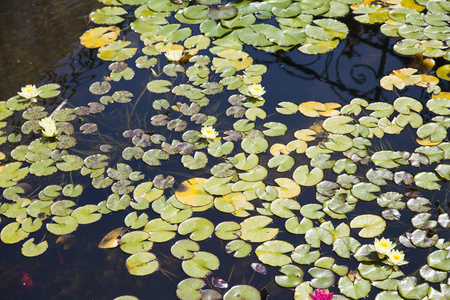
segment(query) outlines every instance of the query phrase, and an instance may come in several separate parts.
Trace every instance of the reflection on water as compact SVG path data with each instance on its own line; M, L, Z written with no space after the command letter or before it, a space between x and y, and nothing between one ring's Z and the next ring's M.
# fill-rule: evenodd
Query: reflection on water
M123 219L130 211L125 211L103 216L96 224L81 226L73 234L75 243L68 249L56 244L57 236L47 233L45 238L49 243L49 249L37 258L24 258L20 251L21 244L11 245L0 244L0 293L11 299L111 299L120 295L129 294L145 299L174 299L177 282L187 277L181 269L179 260L170 259L170 243L156 244L152 250L160 260L161 271L141 278L129 275L125 268L125 259L130 257L119 249L98 250L97 245L106 232L123 225ZM96 59L94 50L77 48L71 51L87 24L86 14L100 3L93 0L67 1L15 1L9 7L4 0L0 5L0 28L1 32L0 57L2 79L0 95L4 98L12 97L24 84L39 82L38 73L44 71L41 83L59 83L62 87L62 98L70 98L69 106L85 105L94 99L88 91L89 85L108 74L107 64ZM271 112L279 101L298 102L312 100L346 103L354 97L364 97L376 101L387 100L382 91L376 87L380 76L391 70L405 65L405 60L392 55L392 41L378 34L378 26L364 26L356 23L347 18L346 22L353 24L350 34L335 51L321 56L308 56L295 50L287 54L275 55L245 49L254 57L256 63L264 63L270 70L265 74L263 83L267 91L267 110ZM220 269L213 274L230 280L230 285L246 283L252 278L251 284L259 289L266 287L272 299L288 299L293 294L285 289L274 289L273 276L279 274L276 268L270 268L266 276L259 274L254 275L249 265L258 260L253 252L247 259L232 260L230 255L224 253L224 243L215 238L202 242L202 249L210 250L218 256L222 263ZM118 108L109 105L102 116L85 116L86 122L90 117L101 127L112 145L128 142L121 135L123 130L139 128L147 129L149 116L144 114L149 103L142 99L140 105L134 112L132 124L108 117ZM126 87L135 95L139 95L148 80L148 75L145 70L137 70L132 87ZM98 203L108 195L106 191L90 188L79 204ZM291 131L308 126L298 125L299 116L286 116L283 122L290 125ZM211 209L207 217L218 223L228 217ZM98 144L97 136L88 137L79 143L89 150L92 139ZM166 167L164 172L175 171L178 165ZM113 151L111 155L114 162L121 155ZM137 170L156 171L149 168L132 166ZM82 178L84 185L88 190L90 179ZM314 199L314 195L302 194L302 199ZM158 216L148 210L150 218ZM283 228L283 222L278 221L277 225ZM120 152L124 147L115 147ZM222 106L216 110L221 113ZM25 10L24 4L31 10Z
M66 53L72 49L78 47L79 36L84 32L89 21L88 14L95 8L102 6L97 0L1 0L0 6L0 99L5 100L15 95L21 86L30 83L37 83L42 79L38 74L51 70L53 65L63 58Z

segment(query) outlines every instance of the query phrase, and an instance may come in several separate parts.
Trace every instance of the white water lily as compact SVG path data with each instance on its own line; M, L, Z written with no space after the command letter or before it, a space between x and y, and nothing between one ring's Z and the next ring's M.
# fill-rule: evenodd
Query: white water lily
M209 140L214 140L218 135L218 134L212 126L203 126L201 130L201 137L205 138Z
M165 54L166 58L170 61L178 61L182 58L183 52L182 50L168 50Z
M33 85L29 84L24 87L21 88L21 92L18 92L18 95L26 99L32 99L38 97L41 92L41 91L37 89L35 85Z
M374 247L377 253L379 254L380 258L382 258L386 255L388 255L395 246L390 240L385 238L381 238L381 240L379 240L375 238L374 245Z
M404 256L405 256L403 252L398 250L392 250L388 255L388 263L395 266L403 265L408 263L409 262L404 260Z
M56 123L54 119L51 117L48 117L44 118L39 121L39 125L41 126L42 130L41 132L43 136L48 137L53 137L57 135L58 131L56 127Z
M259 98L264 94L266 93L265 89L259 84L253 84L249 86L248 89L250 95L255 98Z

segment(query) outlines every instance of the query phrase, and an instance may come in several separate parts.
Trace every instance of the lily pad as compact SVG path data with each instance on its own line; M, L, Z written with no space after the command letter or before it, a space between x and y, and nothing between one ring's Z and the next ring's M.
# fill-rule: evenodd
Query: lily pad
M194 257L190 259L182 261L182 268L185 273L189 276L196 278L202 278L210 274L219 267L220 263L219 259L215 255L208 252L203 251L199 251L194 253Z
M383 218L376 215L367 214L369 215L361 215L354 218L350 223L350 228L364 228L357 234L360 236L366 238L372 238L380 234L384 231L386 227L386 223Z
M152 253L148 252L138 252L129 257L126 261L126 267L129 273L133 275L139 276L143 276L151 274L158 270L159 266L159 262L156 260L156 256Z
M27 257L32 257L37 256L41 254L47 250L48 246L48 245L47 241L43 241L38 244L34 244L34 238L31 238L24 243L21 250L22 254Z

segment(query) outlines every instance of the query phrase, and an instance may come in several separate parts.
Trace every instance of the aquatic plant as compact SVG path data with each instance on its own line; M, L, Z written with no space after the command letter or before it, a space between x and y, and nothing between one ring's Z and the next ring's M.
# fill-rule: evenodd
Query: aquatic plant
M188 277L181 280L175 293L181 299L200 299L205 296L228 299L259 299L262 292L247 282L232 286L216 278L215 289L205 289L206 281L223 268L218 249L203 251L207 239L226 241L224 252L239 260L254 255L260 262L252 268L259 274L267 273L267 267L281 268L274 281L281 287L294 290L294 299L318 298L357 299L372 295L377 299L446 299L450 243L446 234L450 221L445 199L433 210L430 206L434 191L443 199L450 175L448 131L450 96L439 87L439 79L448 80L448 65L437 66L436 76L426 75L434 69L434 58L450 56L446 41L448 5L443 1L430 1L375 4L358 1L245 1L238 3L199 0L193 3L164 0L102 0L108 5L91 13L90 20L101 26L88 29L79 40L85 47L98 50L98 58L110 62L103 80L92 83L88 89L97 99L79 107L68 107L59 97L59 85L26 86L16 96L0 103L2 157L5 162L0 168L0 187L4 188L1 212L9 220L0 233L1 242L11 244L23 241L22 254L31 257L41 254L51 247L46 240L34 244L45 230L59 237L74 232L79 226L100 221L103 215L130 209L124 221L100 241L99 248L119 248L130 255L124 266L132 275L145 276L164 269L164 259L151 251L156 243L173 242L170 251ZM416 55L417 67L394 70L379 81L382 88L394 91L390 103L354 98L344 105L332 102L304 101L300 103L285 101L279 103L274 112L266 112L265 101L271 101L261 83L268 67L256 63L244 49L244 44L268 52L286 52L296 47L303 53L316 54L332 51L348 33L347 25L335 18L344 16L351 10L359 22L381 24L383 34L403 37L393 47L399 54ZM117 106L126 106L130 112L127 118L111 118L116 128L124 128L122 141L111 138L99 145L95 136L104 125L97 114ZM403 214L409 220L398 240L400 251L386 238L371 240L382 234L388 236ZM407 273L405 257L416 253L428 257L417 273ZM124 90L141 70L149 79L136 97L130 90ZM292 129L281 121L290 114L314 118L310 123ZM394 138L412 139L418 146L414 149L395 149L388 144ZM103 190L109 195L97 204L86 196L91 188ZM408 85L425 89L420 99L400 94ZM151 131L134 114L138 111L149 112ZM79 145L80 140L95 142L95 147L86 149ZM82 185L79 175L89 179L91 186ZM221 218L210 218L206 211L215 211ZM65 172L71 173L71 182L59 175ZM23 183L36 186L36 190L25 190ZM334 285L333 293L322 292ZM83 123L77 131L74 125L79 121ZM47 99L60 105L54 108ZM136 39L127 40L132 33Z

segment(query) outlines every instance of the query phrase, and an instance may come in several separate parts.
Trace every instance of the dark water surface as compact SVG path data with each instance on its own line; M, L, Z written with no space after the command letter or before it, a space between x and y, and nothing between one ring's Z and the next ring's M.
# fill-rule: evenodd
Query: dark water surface
M5 100L13 96L26 84L34 84L42 80L42 72L51 72L53 66L66 56L68 52L79 47L79 38L89 23L88 14L94 9L101 6L100 2L93 0L1 0L0 6L0 99Z
M76 243L67 251L55 245L56 237L48 232L45 237L49 244L49 249L42 255L36 258L26 258L20 253L21 244L10 245L0 244L0 299L111 299L121 295L130 294L142 299L176 299L175 292L177 283L187 277L181 269L180 261L170 258L170 248L174 241L155 245L152 250L161 261L161 270L149 276L139 277L129 275L125 267L125 260L130 256L117 249L105 250L97 248L98 243L104 235L112 229L123 226L123 219L131 210L102 216L101 220L93 224L80 226L74 234ZM89 12L102 4L94 0L1 0L0 8L0 97L5 101L27 84L57 83L61 85L61 99L70 98L70 106L79 106L95 100L88 90L90 84L108 74L108 64L97 59L95 51L78 47L78 40L89 24L88 17ZM395 41L384 37L379 31L379 26L364 26L347 17L344 21L350 27L350 34L335 51L321 56L305 55L296 50L280 55L257 52L248 47L244 49L254 58L255 62L267 65L269 69L262 82L267 91L265 108L269 114L273 113L277 103L283 101L301 102L313 100L345 104L355 97L361 97L373 101L394 101L393 93L383 92L378 86L378 79L392 70L407 66L407 59L393 55L392 46ZM257 259L254 253L246 259L234 260L224 252L224 243L216 238L202 242L202 250L212 251L221 260L221 267L213 274L230 280L230 285L247 283L254 273L248 266ZM146 128L150 116L141 114L131 121L123 122L108 117L118 108L111 104L102 115L93 117L111 142L119 145L127 140L120 135L125 129ZM272 277L279 274L276 268L270 268L267 275L256 274L250 283L258 288L267 287L271 299L293 299L293 292L276 287ZM290 137L295 130L308 127L314 120L296 116L278 116L276 120L288 124ZM138 96L149 79L145 70L137 70L132 87L126 88ZM107 191L90 189L86 194L79 204L98 203L107 197ZM208 219L213 219L215 224L233 217L211 210L206 213ZM132 169L149 172L150 178L159 173L177 170L178 166L174 164L163 171L146 169L141 165ZM21 286L21 278L26 272L36 285L30 288ZM313 189L305 189L299 197L315 203ZM419 89L411 89L411 95L420 98ZM80 183L86 186L90 184L90 179L82 178ZM152 105L143 98L141 105L145 114L145 105ZM86 138L85 143L87 150L93 141ZM274 222L283 229L284 219ZM185 171L180 177L193 176ZM149 218L158 217L148 210ZM224 112L221 105L217 110L219 114ZM120 160L112 154L114 163ZM220 124L224 129L231 124ZM118 90L123 82L115 86ZM392 237L400 235L395 231Z

